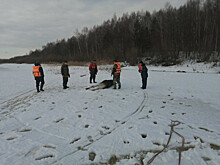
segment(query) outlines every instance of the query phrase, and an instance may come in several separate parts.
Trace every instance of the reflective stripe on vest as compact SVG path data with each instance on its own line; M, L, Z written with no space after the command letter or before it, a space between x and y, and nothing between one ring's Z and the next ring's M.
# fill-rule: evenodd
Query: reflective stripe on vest
M116 72L115 71L116 74L121 72L121 67L119 62L115 62L114 65L117 65Z
M34 77L41 77L41 74L39 70L40 66L33 66L33 73Z

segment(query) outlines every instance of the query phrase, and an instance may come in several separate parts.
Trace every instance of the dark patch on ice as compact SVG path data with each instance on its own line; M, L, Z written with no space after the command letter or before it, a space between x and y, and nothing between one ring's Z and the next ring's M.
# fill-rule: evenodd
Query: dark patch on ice
M220 146L219 146L215 144L211 143L210 146L213 150L220 150Z
M55 123L58 123L62 121L63 120L65 119L63 118L56 120Z
M181 105L184 103L179 103Z
M174 100L174 98L169 99L172 100Z
M28 132L32 130L33 129L23 129L18 132Z
M77 116L80 118L83 116L79 115Z
M52 104L55 104L55 102L52 102Z
M82 109L86 110L89 109L87 108L89 107L86 107Z
M88 128L90 126L87 124L86 123L85 128Z
M150 110L149 113L152 113L154 111Z
M200 127L198 128L206 131L209 132L211 132L212 134L213 131L206 128Z
M9 141L12 140L16 139L18 137L8 137L10 138L5 139Z
M192 105L186 105L184 106L191 107L192 107Z
M5 134L2 132L0 132L0 135Z
M81 139L82 138L75 138L74 140L69 143L72 144L73 144Z
M100 106L97 108L102 108L104 106Z
M120 120L115 120L116 123L120 122Z
M147 119L151 118L147 115L145 116L138 119Z
M160 146L162 145L157 142L153 142L154 145Z
M164 104L167 104L165 103L167 102L163 101Z
M157 124L157 122L155 121L152 123Z
M109 130L111 128L107 126L103 126L101 127L107 130Z
M108 163L108 164L112 165L116 164L117 160L118 162L118 157L117 159L116 155L112 155L109 160Z
M96 155L96 153L92 152L90 152L89 155L89 160L93 161L95 159Z
M163 108L165 108L165 106L160 107Z
M84 102L84 104L87 104L89 102Z
M122 100L125 100L125 98L122 98Z
M207 157L203 157L201 158L205 161L210 161L211 159Z
M45 145L42 147L47 148L56 149L56 147L51 145Z
M182 113L182 115L185 115L187 113Z
M55 156L51 154L47 155L45 155L37 158L34 160L40 160L49 158L53 158Z
M200 137L196 136L194 136L195 141L196 140L199 139L201 143L205 143L204 142Z
M124 144L129 144L130 142L129 141L125 141L124 139Z
M120 124L125 124L127 122L125 121L124 121Z
M170 97L172 95L167 95Z
M171 115L175 115L177 113L171 113Z
M165 131L165 135L170 135L170 133L166 132Z
M94 141L92 138L92 136L88 136L87 138L89 141L89 142L93 143Z
M141 134L142 138L146 138L148 136L145 134Z
M33 120L37 120L41 118L41 116L37 117Z

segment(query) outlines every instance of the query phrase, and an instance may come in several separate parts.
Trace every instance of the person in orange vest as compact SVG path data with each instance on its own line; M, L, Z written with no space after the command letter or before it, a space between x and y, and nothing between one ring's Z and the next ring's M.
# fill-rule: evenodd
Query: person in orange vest
M43 87L45 83L44 80L44 74L42 66L41 67L40 63L35 63L35 66L33 66L33 74L36 81L36 86L37 92L44 91ZM40 90L39 88L40 85Z
M90 64L89 66L90 76L90 83L92 83L92 79L94 83L96 83L95 79L96 77L97 71L98 73L97 64L94 62L97 60L93 60Z
M145 89L146 89L147 83L148 74L148 70L146 66L143 62L144 61L140 61L139 66L138 64L139 68L139 70L138 70L140 74L141 72L142 82L142 87L140 88Z
M112 74L110 75L113 75L113 88L116 89L116 82L118 85L118 89L122 88L121 87L120 76L121 71L121 67L120 63L116 60L115 59L112 71Z

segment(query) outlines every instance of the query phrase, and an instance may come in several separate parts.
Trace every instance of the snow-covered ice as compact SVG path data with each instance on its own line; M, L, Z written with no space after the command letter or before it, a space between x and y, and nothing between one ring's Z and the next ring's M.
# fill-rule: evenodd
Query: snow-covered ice
M92 91L84 89L90 85L88 67L69 66L71 76L68 83L70 89L62 90L62 77L60 73L60 65L42 65L45 73L45 92L36 93L35 82L32 73L32 64L0 64L0 71L0 161L0 165L51 165L111 164L124 165L145 164L159 151L163 149L169 137L171 120L176 120L182 123L173 129L185 138L184 148L181 154L181 165L220 165L220 73L220 67L211 67L211 64L202 64L187 64L179 66L165 67L148 66L149 72L148 85L146 90L141 89L141 79L136 67L128 66L122 68L121 79L122 86L121 90L107 89ZM153 160L152 165L177 165L181 146L181 138L173 133L167 149ZM112 78L110 72L111 66L98 66L99 71L97 77L98 82Z

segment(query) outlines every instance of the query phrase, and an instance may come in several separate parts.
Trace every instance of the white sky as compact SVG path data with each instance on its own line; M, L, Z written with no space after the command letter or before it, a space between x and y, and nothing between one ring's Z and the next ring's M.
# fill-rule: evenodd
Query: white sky
M0 58L10 58L16 56L28 54L31 50L40 49L49 42L55 41L58 39L69 38L74 35L77 28L80 32L84 26L89 28L95 25L100 25L106 20L112 18L115 13L117 17L121 17L123 13L129 13L143 10L147 10L150 12L163 8L167 1L173 6L178 7L184 4L188 0L0 0Z

